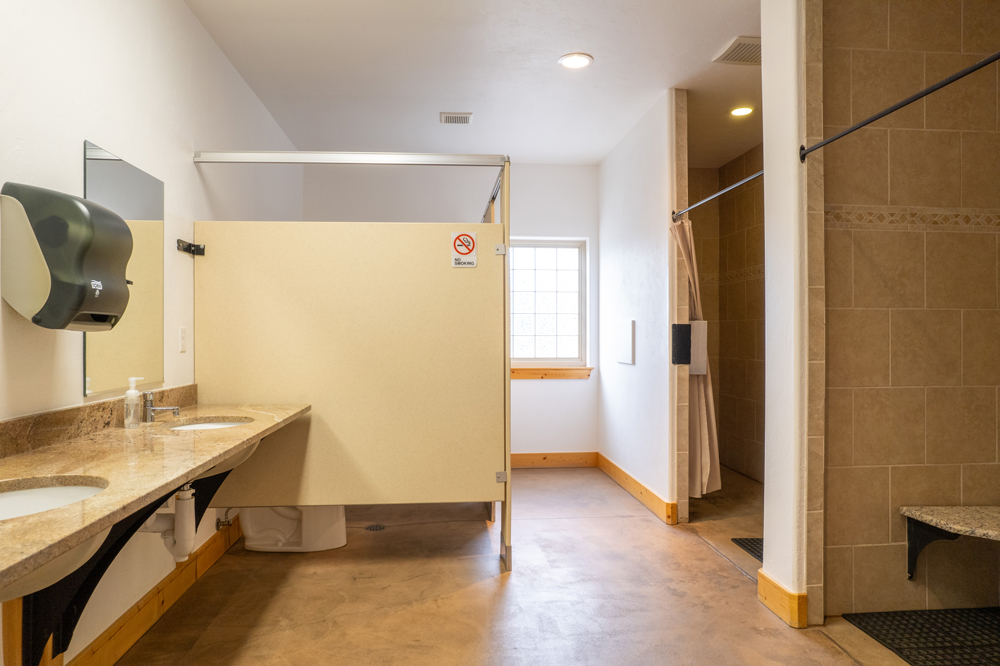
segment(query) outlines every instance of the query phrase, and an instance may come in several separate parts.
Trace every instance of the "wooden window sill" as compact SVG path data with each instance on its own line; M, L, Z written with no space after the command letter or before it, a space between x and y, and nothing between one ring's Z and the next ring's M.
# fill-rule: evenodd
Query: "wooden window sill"
M591 367L511 367L511 379L589 379L593 368Z

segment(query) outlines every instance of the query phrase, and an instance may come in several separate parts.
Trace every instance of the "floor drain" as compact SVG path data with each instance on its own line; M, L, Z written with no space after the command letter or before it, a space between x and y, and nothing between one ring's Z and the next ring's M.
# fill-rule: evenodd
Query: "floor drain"
M371 532L375 532L384 530L387 526L380 524L369 524L364 529Z

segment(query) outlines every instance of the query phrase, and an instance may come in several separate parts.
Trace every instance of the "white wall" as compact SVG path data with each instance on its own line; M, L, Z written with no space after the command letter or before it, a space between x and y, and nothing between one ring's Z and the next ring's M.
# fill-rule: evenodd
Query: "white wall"
M806 385L807 359L805 350L807 282L805 259L806 223L803 211L804 171L798 157L798 148L804 141L801 76L802 48L802 0L763 0L761 7L762 41L762 70L765 191L765 316L766 338L765 398L768 408L765 415L765 472L764 537L768 545L762 568L771 578L792 592L805 592L805 541Z
M600 421L601 453L666 501L677 501L670 464L671 401L670 325L673 245L669 231L674 185L671 133L673 114L669 93L664 93L599 166L600 293L600 338L601 358ZM635 365L618 364L614 348L622 321L636 320Z
M89 140L165 182L165 386L194 382L194 353L177 353L177 327L193 328L192 257L175 251L175 238L191 238L194 219L300 219L302 211L302 167L194 166L191 155L195 149L294 149L290 141L181 0L87 0L36 0L2 3L5 30L0 49L0 181L20 182L83 195L83 140ZM4 303L0 308L0 419L82 404L82 333L40 329L23 319ZM173 562L156 535L138 535L126 548L97 590L76 631L69 659L173 569ZM198 543L214 531L214 516L209 512Z
M598 274L598 166L534 165L512 165L511 178L511 235L521 237L568 237L588 239L589 322L587 364L596 367L589 380L515 380L511 387L512 417L512 453L598 451L598 417L600 370Z
M499 171L494 168L306 166L305 171L304 217L312 221L427 222L477 222L481 219ZM590 304L590 346L588 364L598 364L598 283L597 166L515 164L514 163L511 168L511 233L515 236L588 238ZM512 382L512 449L513 453L597 451L597 398L599 390L599 369L587 380L519 380Z

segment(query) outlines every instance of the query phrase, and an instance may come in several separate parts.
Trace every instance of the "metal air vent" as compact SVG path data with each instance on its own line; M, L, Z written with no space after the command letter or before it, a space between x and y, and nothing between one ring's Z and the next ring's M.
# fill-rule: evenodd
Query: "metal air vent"
M440 124L471 124L473 113L471 112L440 112Z
M751 37L741 36L733 39L712 61L718 63L745 65L752 65L759 66L761 63L761 46L759 37Z

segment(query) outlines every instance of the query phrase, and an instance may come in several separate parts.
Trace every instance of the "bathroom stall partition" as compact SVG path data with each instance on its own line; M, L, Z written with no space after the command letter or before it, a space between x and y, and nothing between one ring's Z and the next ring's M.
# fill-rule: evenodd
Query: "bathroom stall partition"
M509 237L508 224L476 224L196 221L195 238L206 253L195 258L195 317L196 373L202 403L309 403L312 413L264 440L254 455L230 474L212 503L220 507L476 502L502 502L501 553L509 569L509 345L506 247ZM492 202L484 219L495 220Z

